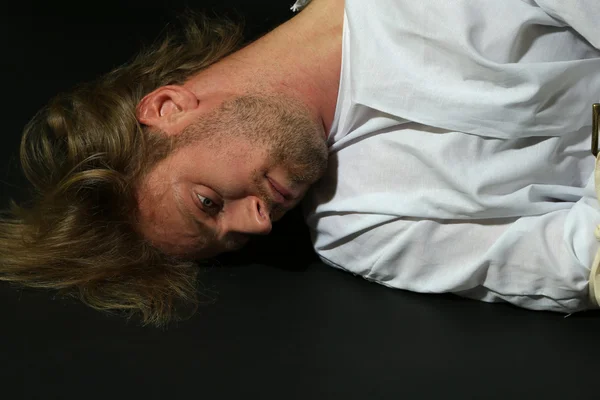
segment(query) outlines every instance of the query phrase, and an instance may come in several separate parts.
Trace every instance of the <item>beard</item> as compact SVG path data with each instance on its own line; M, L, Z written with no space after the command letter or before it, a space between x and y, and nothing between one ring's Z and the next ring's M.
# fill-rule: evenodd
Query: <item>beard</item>
M269 156L274 164L284 164L288 169L292 183L305 184L315 183L324 173L327 167L328 149L325 140L325 133L322 125L310 118L309 112L302 104L294 102L287 98L248 96L243 96L223 105L222 109L225 113L229 113L234 120L230 126L235 126L237 122L239 128L238 137L245 137L269 150Z
M254 146L258 146L267 152L268 164L272 166L283 166L288 172L289 184L293 186L312 185L325 173L328 161L328 151L325 132L322 123L311 118L311 114L303 104L282 96L244 95L224 102L220 107L203 116L175 137L175 147L200 140L206 145L218 152L227 147L227 142L233 138L246 140ZM256 185L260 198L269 205L274 220L281 218L285 211L280 204L273 202L270 195L259 182L265 171L255 171L252 179Z

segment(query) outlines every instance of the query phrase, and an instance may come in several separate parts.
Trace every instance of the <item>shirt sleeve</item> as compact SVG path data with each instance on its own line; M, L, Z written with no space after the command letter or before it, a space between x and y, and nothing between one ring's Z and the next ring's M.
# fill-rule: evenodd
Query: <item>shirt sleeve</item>
M452 293L489 302L504 301L529 309L569 313L589 308L588 291L589 267L598 246L594 236L594 229L600 218L595 198L584 197L570 208L536 216L468 221L397 218L359 214L330 215L324 218L321 224L333 230L324 229L315 247L322 260L328 264L390 287L425 293Z

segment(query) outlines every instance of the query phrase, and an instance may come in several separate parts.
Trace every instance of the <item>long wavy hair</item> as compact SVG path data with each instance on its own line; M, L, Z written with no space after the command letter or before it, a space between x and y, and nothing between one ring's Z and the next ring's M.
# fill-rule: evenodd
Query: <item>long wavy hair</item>
M96 81L78 86L70 93L58 95L33 117L24 129L20 149L20 158L23 171L33 188L31 201L19 205L11 200L11 207L0 219L0 280L30 287L56 289L62 294L76 296L89 306L99 310L122 313L129 317L139 314L144 324L162 326L172 320L190 317L198 307L197 266L192 262L165 254L152 246L136 230L137 210L136 185L155 163L167 156L172 150L171 141L163 134L150 132L138 123L135 113L136 106L144 95L163 85L181 84L192 75L213 64L242 46L242 26L224 18L217 20L195 15L183 18L181 29L165 34L164 39L143 50L128 63L110 72Z

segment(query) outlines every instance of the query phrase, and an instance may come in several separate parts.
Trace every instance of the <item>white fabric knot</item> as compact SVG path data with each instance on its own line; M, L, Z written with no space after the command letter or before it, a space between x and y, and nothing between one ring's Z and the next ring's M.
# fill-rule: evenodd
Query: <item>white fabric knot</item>
M293 6L291 7L291 11L296 12L300 11L303 8L312 0L297 0Z

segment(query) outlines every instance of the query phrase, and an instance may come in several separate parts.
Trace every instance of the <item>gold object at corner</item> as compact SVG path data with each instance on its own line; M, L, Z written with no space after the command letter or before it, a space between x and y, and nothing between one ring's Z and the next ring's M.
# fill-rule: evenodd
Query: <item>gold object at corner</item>
M592 106L592 146L591 150L594 156L598 156L598 145L600 126L600 103L594 103Z

